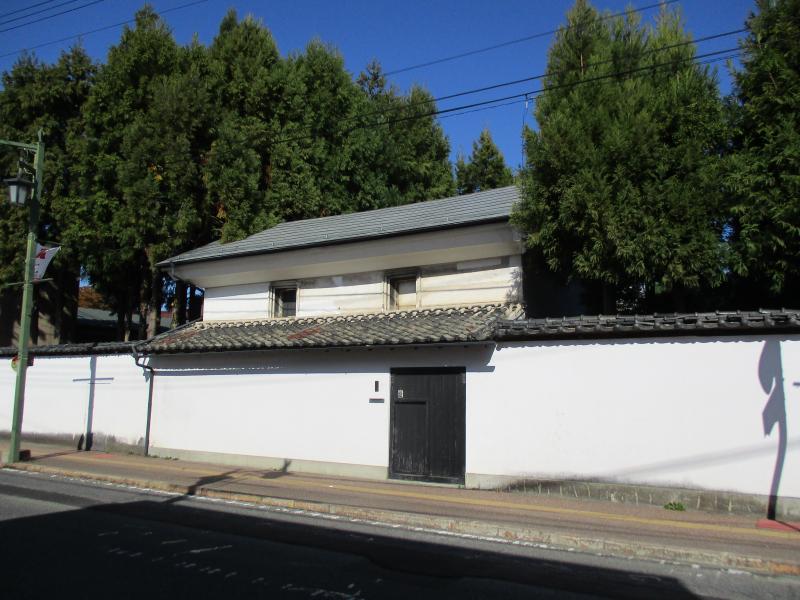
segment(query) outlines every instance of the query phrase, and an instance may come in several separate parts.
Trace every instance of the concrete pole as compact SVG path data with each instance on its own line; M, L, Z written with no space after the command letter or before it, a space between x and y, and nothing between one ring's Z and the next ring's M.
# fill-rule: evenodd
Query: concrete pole
M39 205L44 167L44 144L42 140L42 132L40 129L36 146L34 184L30 199L29 214L29 222L24 273L23 292L18 351L18 362L12 418L10 443L6 463L13 463L19 461L27 366L28 367L30 330L32 317L33 299L33 281L36 250L36 235L38 227Z

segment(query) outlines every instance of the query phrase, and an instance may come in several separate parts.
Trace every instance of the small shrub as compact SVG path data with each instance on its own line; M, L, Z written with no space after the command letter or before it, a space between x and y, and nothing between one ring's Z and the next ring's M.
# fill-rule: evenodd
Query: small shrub
M682 502L672 501L664 505L665 510L678 511L685 511L686 509Z

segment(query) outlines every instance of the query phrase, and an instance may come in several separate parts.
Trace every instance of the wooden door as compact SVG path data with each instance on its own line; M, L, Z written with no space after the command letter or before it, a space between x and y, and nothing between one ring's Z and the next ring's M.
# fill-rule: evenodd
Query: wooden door
M393 369L391 392L390 476L395 478L456 483L464 483L465 451L465 368L427 368L423 369Z

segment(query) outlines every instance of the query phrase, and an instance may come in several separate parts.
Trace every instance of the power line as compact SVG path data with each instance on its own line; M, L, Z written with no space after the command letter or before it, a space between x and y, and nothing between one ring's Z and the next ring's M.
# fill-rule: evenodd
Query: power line
M423 105L433 102L440 102L456 98L534 81L557 75L563 75L579 69L575 68L560 71L548 72L528 77L453 93L418 102L411 103L401 106L388 107L342 119L345 122L364 117L399 111L417 105ZM746 32L748 28L739 29L674 43L642 52L641 57L689 45L696 44ZM615 58L587 63L583 68L588 68L613 63Z
M0 58L4 58L55 44L115 28L135 23L135 18L116 23L91 30L50 41L20 49L0 55ZM210 1L208 0L196 0L191 2L160 11L158 14L163 15L168 13L198 5Z
M80 0L66 0L66 1L51 7L47 7L34 12L1 22L0 21L0 25L4 25L39 14L55 9L68 4L72 4ZM20 10L28 10L34 7L30 7ZM57 0L49 0L51 1L46 3L52 2ZM4 18L4 16L0 16L0 19ZM13 11L16 12L21 12L19 11Z
M0 29L0 33L14 30L28 26L33 24L37 24L47 20L85 8L99 3L106 0L92 0L91 2L56 13L24 23L19 24L5 29Z
M52 3L58 0L44 0L44 1L33 4L26 7L7 12L7 13L0 14L0 18L4 18L21 12L24 12L33 8ZM78 1L74 0L72 1Z
M568 30L572 26L567 26L556 29L542 32L524 37L453 55L420 63L406 67L386 72L387 76L406 72L443 63L509 46L536 39L549 36L564 30ZM633 13L643 12L651 9L669 5L677 2L680 0L663 0L663 1L641 7L599 17L599 21L611 19Z
M675 61L670 61L596 76L569 83L544 87L539 89L492 99L444 109L439 109L416 115L412 115L383 122L359 125L348 129L343 133L348 134L354 131L392 125L428 117L457 113L462 114L460 111L496 104L495 108L499 108L504 101L506 105L522 101L525 97L537 96L546 91L567 88L649 71L653 71L658 68L674 66L684 63L703 64L697 60L716 56L718 61L720 55L740 52L740 48L728 48L728 49L711 52ZM304 135L276 140L275 144L309 139L313 139L314 135Z
M535 91L524 94L525 97L498 104L491 105L446 115L439 117L441 119L456 117L472 113L485 111L521 103L537 97L542 94L544 90ZM740 56L744 51L738 50L730 54L693 63L699 65L712 64L710 63L719 62Z

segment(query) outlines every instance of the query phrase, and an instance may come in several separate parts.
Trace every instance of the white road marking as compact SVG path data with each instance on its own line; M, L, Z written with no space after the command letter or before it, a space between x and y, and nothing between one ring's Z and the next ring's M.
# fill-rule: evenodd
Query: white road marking
M234 547L231 545L225 545L221 546L218 546L206 548L201 548L189 550L189 553L195 554L214 551L219 550L231 548Z

